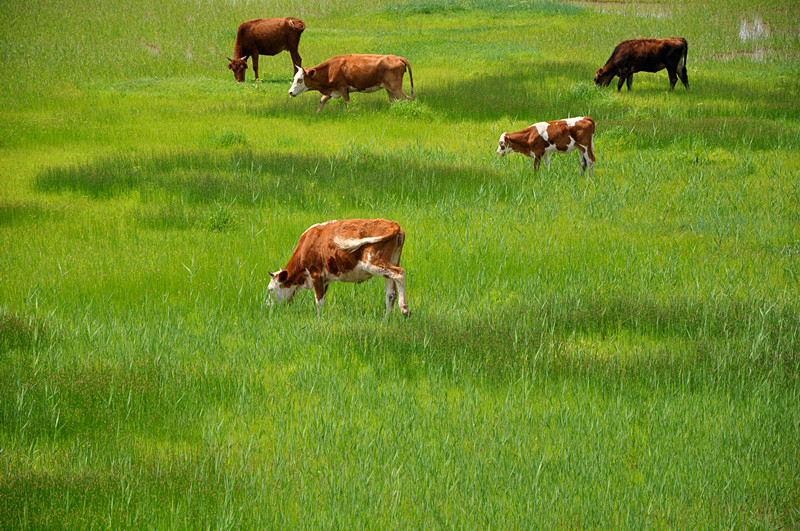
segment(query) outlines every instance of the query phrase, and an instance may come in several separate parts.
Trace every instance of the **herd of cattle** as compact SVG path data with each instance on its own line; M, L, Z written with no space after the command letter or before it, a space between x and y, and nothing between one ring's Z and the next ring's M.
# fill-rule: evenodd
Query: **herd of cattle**
M405 292L405 270L399 266L405 234L396 222L382 219L352 219L315 224L303 233L286 267L271 275L269 286L270 303L290 302L299 289L314 289L318 314L322 311L328 286L333 281L360 283L374 276L385 277L386 318L397 300L403 316L409 313ZM270 56L289 50L293 66L293 81L288 95L295 97L309 90L316 90L322 94L317 112L321 111L328 100L341 97L348 104L350 92L375 92L385 88L391 102L400 99L410 99L415 96L411 66L407 59L393 55L374 55L352 54L333 57L310 69L304 69L298 50L300 37L306 26L302 20L292 17L249 20L238 27L233 56L228 65L238 83L244 81L248 58L252 58L255 79L258 80L258 54ZM516 151L534 159L534 171L543 160L549 168L549 154L553 152L566 153L578 149L582 172L588 168L592 176L595 161L593 138L596 124L591 117L577 117L536 123L522 130L500 135L497 152L500 156ZM687 42L684 38L627 40L617 45L607 63L596 71L594 81L599 86L606 86L619 76L617 91L626 83L630 92L634 73L667 70L672 91L678 79L689 89L686 67ZM410 77L411 97L404 92L402 86L406 70Z

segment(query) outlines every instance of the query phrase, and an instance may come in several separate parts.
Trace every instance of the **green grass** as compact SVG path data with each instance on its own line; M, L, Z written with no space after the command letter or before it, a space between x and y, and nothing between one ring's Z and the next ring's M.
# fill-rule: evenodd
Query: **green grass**
M287 12L276 2L155 3L110 1L83 9L55 0L2 4L0 50L7 59L0 87L0 527L127 527L792 528L800 521L800 381L800 180L798 17L791 2L639 2L329 1ZM403 257L412 317L383 320L383 282L332 285L320 319L311 293L301 293L290 307L266 307L268 273L285 265L301 232L315 222L352 217L397 219L408 235ZM260 60L261 82L236 84L226 66L239 22L271 15L299 15L308 25L299 47L306 67L342 53L396 53L411 61L418 99L390 105L384 93L354 95L349 107L333 101L317 116L315 93L289 99L290 61L286 54ZM533 173L530 159L494 154L500 134L538 121L589 114L597 121L595 177L581 175L576 154L554 156L551 169ZM636 75L633 92L595 88L591 78L621 39L647 36L688 38L690 90L669 91L666 73ZM740 40L740 23L760 17L769 34Z

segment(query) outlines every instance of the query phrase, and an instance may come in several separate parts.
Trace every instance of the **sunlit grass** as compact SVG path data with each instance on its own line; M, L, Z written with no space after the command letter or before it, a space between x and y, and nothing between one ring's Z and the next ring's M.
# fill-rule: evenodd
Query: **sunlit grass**
M798 113L797 17L787 3L599 3L340 0L299 7L293 14L274 3L160 4L141 0L82 8L37 2L3 4L0 43L9 61L0 80L0 521L0 527L584 527L789 528L798 521L798 400L800 208ZM412 316L383 319L383 281L332 285L318 319L312 292L304 292L288 307L266 307L268 273L285 265L301 233L314 222L350 217L397 219L408 235L403 255ZM390 105L385 93L355 94L349 107L336 100L317 115L318 93L291 99L287 54L261 59L262 82L235 83L225 65L240 21L273 14L301 16L308 26L299 46L306 67L342 53L396 53L410 59L418 99ZM591 78L619 40L646 36L686 36L691 89L669 92L666 73L636 75L633 92L595 88ZM555 156L550 169L533 173L529 158L494 154L499 136L537 121L589 114L597 121L595 177L581 175L576 154ZM739 40L740 18L757 15L769 25L769 36Z

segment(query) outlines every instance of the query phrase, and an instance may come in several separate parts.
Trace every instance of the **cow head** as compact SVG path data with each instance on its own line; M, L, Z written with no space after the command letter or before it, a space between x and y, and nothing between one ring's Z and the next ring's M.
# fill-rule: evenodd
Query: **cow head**
M228 58L229 62L228 68L233 71L235 78L237 82L243 82L245 78L245 72L247 68L247 61L243 58L236 58L234 59Z
M293 299L299 286L296 284L288 287L284 285L288 279L288 272L285 270L274 273L270 272L271 279L268 288L270 297L268 303L268 305L287 303Z
M500 137L498 145L497 154L504 156L509 153L513 152L513 148L512 148L508 139L507 138L507 134L505 131Z
M611 82L614 77L613 73L603 67L597 70L595 76L594 81L597 86L607 86Z
M296 71L293 81L293 83L289 90L289 94L291 97L295 97L309 90L309 88L306 84L306 78L312 78L316 72L316 69L306 70L295 65Z

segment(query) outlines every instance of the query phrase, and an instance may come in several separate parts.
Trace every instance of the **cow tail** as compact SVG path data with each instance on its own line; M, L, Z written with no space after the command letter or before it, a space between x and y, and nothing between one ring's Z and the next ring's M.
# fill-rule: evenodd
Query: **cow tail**
M682 70L685 74L686 70L686 66L688 51L688 43L684 37L683 40L683 49L682 62L681 60L682 66Z
M364 245L378 243L384 241L395 235L393 234L389 235L386 235L374 237L362 238L349 238L338 235L334 237L334 244L340 249L347 252L352 252L360 248Z
M404 58L403 57L403 61L409 74L409 76L411 87L411 98L415 98L415 91L414 86L413 77L410 64L408 60Z

